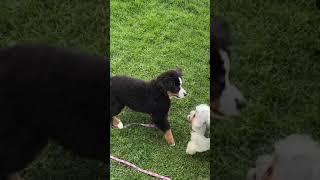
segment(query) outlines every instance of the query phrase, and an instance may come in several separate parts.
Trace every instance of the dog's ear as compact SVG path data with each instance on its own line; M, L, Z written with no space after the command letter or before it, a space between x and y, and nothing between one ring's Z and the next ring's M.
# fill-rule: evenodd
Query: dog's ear
M167 93L167 91L168 87L167 89L168 84L167 86L168 78L166 77L159 77L159 79L158 77L156 81L156 85L160 90L161 92L165 94Z
M268 180L272 177L274 170L274 168L271 164L271 166L267 168L263 177L266 179L264 180Z
M182 76L182 69L181 68L176 68L174 71L179 75L177 76Z
M256 162L255 175L256 179L263 180L268 180L273 176L274 172L275 157L274 157L270 155L263 155L259 157L258 158Z

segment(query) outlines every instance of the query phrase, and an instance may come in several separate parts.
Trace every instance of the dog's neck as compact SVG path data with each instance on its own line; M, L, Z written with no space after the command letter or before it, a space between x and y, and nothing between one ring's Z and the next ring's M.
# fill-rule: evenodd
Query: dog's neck
M168 100L169 100L173 99L169 97L166 91L165 91L160 87L158 86L157 81L156 79L150 81L147 83L151 86L150 87L154 88L154 90L156 90L158 92L159 96L164 96L168 98Z

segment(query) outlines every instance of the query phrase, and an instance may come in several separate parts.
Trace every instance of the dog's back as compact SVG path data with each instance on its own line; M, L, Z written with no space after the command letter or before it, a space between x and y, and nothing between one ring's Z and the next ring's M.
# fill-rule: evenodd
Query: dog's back
M44 45L34 44L20 44L0 49L0 80L1 84L0 93L0 167L0 176L5 173L23 168L25 164L31 161L33 157L47 142L48 138L52 138L64 146L73 150L84 156L104 160L103 153L105 146L105 136L106 106L105 102L106 98L106 92L105 63L103 58L92 56L85 54Z
M161 96L160 91L155 88L150 81L145 81L125 76L113 76L110 81L110 103L111 109L116 106L115 103L117 104L119 103L122 105L127 106L132 109L139 112L150 113L154 110L154 101L155 96Z

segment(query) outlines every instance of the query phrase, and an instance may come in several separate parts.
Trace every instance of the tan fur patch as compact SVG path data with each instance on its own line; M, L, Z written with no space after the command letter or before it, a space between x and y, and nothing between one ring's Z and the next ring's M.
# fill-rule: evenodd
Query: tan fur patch
M213 111L217 113L222 113L220 112L219 101L217 100L212 102L212 106L211 106Z
M164 134L164 137L167 143L170 145L174 146L175 144L175 143L171 129L167 130Z
M178 93L173 93L169 91L167 91L168 96L171 100L172 97L177 97L178 95Z
M121 122L120 118L119 118L116 116L115 115L112 119L112 126L118 128L118 127Z
M14 174L10 174L7 178L7 180L23 180L18 173L12 173Z

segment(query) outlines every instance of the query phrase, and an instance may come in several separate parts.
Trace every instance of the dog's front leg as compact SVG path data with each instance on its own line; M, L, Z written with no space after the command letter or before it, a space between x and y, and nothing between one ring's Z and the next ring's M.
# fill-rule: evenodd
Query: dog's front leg
M172 146L175 146L175 142L170 126L168 119L168 113L153 113L152 116L154 122L159 129L164 132L164 137L167 143Z
M124 127L122 122L121 121L119 117L115 116L113 117L112 118L112 127L119 128L117 129L122 129Z
M9 175L8 175L6 180L23 180L18 173L13 173Z

